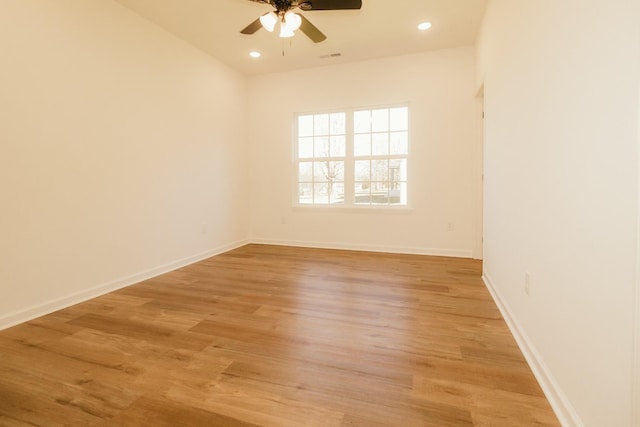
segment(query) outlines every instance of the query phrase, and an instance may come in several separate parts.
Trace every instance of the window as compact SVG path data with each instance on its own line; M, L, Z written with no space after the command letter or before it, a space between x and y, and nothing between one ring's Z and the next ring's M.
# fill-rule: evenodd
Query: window
M408 122L408 107L393 107L389 108L361 109L327 113L296 115L295 147L297 172L296 200L299 205L361 206L407 206Z

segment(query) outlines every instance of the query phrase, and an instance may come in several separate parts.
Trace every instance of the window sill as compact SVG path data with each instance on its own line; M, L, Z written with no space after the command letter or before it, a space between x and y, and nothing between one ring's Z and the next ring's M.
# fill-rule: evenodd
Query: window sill
M292 208L294 212L311 212L334 213L351 213L374 214L408 214L413 212L413 208L406 206L351 206L305 205L294 205Z

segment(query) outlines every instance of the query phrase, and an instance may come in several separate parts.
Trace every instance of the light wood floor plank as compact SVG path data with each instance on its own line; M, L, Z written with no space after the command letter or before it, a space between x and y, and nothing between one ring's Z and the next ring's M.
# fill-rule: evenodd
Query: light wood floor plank
M0 425L5 426L310 426L334 427L377 426L558 426L557 420L480 277L481 262L465 259L252 245L235 250L0 332Z

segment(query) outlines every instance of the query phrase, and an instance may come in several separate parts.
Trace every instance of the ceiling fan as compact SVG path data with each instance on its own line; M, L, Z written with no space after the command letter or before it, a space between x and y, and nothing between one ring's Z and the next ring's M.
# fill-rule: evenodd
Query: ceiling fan
M271 5L275 10L261 16L242 30L241 34L253 34L261 28L265 28L268 32L273 32L277 24L280 23L280 37L292 37L295 30L299 29L315 43L323 42L327 38L318 28L302 15L292 12L297 8L303 11L362 9L362 0L249 0L251 1Z

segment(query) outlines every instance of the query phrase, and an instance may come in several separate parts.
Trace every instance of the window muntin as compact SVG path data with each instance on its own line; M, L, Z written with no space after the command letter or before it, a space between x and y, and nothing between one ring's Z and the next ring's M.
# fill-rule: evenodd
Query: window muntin
M353 110L329 113L301 114L296 117L296 149L297 179L296 200L299 205L378 206L407 206L408 176L407 172L409 140L408 106L397 107Z

